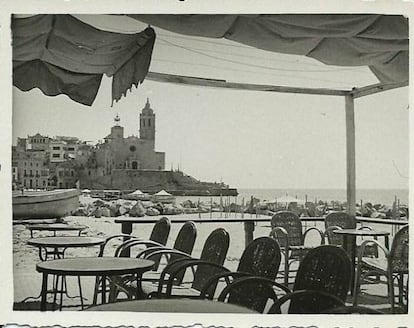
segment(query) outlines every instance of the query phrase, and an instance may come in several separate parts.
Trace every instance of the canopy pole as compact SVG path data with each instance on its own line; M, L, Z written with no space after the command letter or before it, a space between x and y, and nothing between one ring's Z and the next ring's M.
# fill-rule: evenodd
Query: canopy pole
M347 174L347 194L348 214L355 218L356 208L356 181L355 148L355 128L354 105L354 97L351 93L345 96L346 139L346 152Z

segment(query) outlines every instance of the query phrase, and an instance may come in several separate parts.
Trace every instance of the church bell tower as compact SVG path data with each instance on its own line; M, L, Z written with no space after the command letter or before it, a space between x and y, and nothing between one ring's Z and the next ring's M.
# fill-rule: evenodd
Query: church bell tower
M147 97L147 101L145 105L145 106L140 114L140 139L146 140L150 140L154 141L155 139L155 115L152 110L150 106L149 100Z

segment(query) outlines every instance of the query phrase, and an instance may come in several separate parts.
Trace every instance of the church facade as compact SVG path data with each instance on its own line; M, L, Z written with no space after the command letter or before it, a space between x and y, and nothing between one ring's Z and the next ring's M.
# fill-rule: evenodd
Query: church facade
M155 151L155 135L156 121L155 114L149 103L148 98L145 106L142 110L139 117L139 136L124 136L124 129L120 124L120 120L118 114L115 118L115 123L111 130L110 134L104 138L104 142L96 145L91 154L88 161L87 168L89 176L105 176L112 175L115 171L124 170L142 170L161 171L165 169L165 153Z

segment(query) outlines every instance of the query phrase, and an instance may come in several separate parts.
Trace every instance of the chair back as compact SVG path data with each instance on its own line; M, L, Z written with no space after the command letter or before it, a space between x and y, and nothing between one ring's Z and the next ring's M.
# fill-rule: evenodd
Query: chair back
M191 255L195 242L197 234L197 231L195 223L191 221L187 221L181 228L177 235L173 248L174 249Z
M282 314L282 305L288 302L290 302L288 310L288 314L316 314L329 313L332 309L345 306L345 302L333 295L326 292L314 290L299 290L287 294L283 296L274 303L268 312L270 314Z
M259 237L248 244L240 259L237 271L251 274L256 276L263 277L270 279L275 279L280 266L281 256L281 252L279 244L276 240L270 237Z
M325 292L335 296L344 301L350 288L350 283L352 267L351 261L345 250L341 247L330 245L323 245L311 249L305 256L299 266L294 285L293 290L309 290ZM290 306L294 312L296 306L300 306L293 301Z
M302 231L302 224L300 219L295 213L288 211L279 211L272 217L271 222L271 229L278 227L284 228L288 234L288 238L287 236L289 246L300 246L304 244L304 239ZM282 247L284 247L285 242L282 234L278 232L274 236Z
M333 233L334 230L329 228L338 227L344 229L356 229L356 222L355 218L344 212L332 212L327 215L325 219L325 231L329 244L334 245L338 245L343 246L343 236Z
M221 228L217 228L209 235L205 242L201 253L200 260L216 264L223 265L226 257L227 253L229 247L230 237L228 233L225 229ZM215 267L204 265L199 265L194 275L194 279L191 287L200 291L209 278L210 278L221 271L220 269Z
M164 217L160 218L155 224L153 228L150 236L149 239L163 245L166 245L169 234L171 228L171 224L168 218Z
M181 228L177 235L173 248L174 249L185 253L191 255L193 250L197 234L197 231L195 223L191 221L187 221ZM167 263L171 263L181 258L181 256L172 254L169 259ZM182 282L185 272L181 272L176 275L177 282Z
M403 227L395 234L391 248L389 259L389 263L391 272L408 273L408 263L409 241L409 232L408 225Z
M268 301L271 300L275 301L278 298L274 289L273 288L274 285L279 285L275 281L261 277L251 276L238 279L233 282L224 288L218 297L218 301L239 305L256 311L260 313L263 313Z

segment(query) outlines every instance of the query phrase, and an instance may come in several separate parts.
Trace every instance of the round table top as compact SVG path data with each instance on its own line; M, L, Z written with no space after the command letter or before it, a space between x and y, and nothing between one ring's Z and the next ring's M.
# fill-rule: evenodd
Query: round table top
M363 236L386 236L390 235L390 232L384 231L380 231L364 229L336 229L338 230L333 230L333 233L338 234L346 235Z
M28 245L39 247L85 247L99 245L103 244L105 241L104 239L95 237L77 236L60 236L58 237L50 237L32 238L27 241Z
M154 262L150 260L133 258L115 257L81 257L77 258L60 259L42 262L36 265L36 271L52 274L73 275L85 276L118 275L137 273L141 273L152 269Z
M95 306L86 309L86 311L117 311L140 312L170 312L193 313L251 313L249 314L258 313L253 310L229 303L225 303L216 301L196 299L150 299L148 300L142 300L122 302L112 303Z
M65 224L59 223L55 223L57 224L43 224L31 225L27 226L27 229L31 230L44 231L81 231L86 229L88 227L84 226L76 226Z

